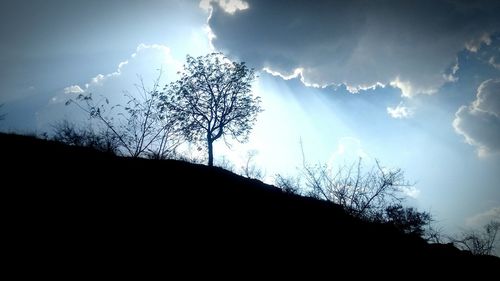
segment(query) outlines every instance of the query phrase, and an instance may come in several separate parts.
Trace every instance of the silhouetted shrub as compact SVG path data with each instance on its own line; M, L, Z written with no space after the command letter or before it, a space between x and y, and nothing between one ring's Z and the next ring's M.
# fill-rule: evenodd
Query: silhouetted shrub
M276 174L274 178L274 185L279 188L284 192L287 193L300 195L301 191L301 188L300 179L289 176L284 176L280 174Z
M247 158L244 166L241 167L242 173L245 177L254 179L263 180L265 176L265 174L262 169L257 166L254 162L254 159L257 154L257 150L252 150L247 153Z
M93 148L99 151L115 154L118 152L119 144L117 137L108 130L105 129L97 132L90 127L84 128L78 128L75 124L65 120L52 124L53 131L52 139L59 142L74 146L89 147Z
M233 172L235 171L235 167L233 163L228 159L224 156L222 156L220 160L216 161L216 162L215 166L226 170L229 171Z
M405 180L403 171L400 169L391 170L383 168L377 160L375 166L368 170L362 170L361 159L356 163L349 166L342 166L335 170L330 168L326 165L319 165L311 166L304 162L303 172L305 187L311 195L316 198L320 198L343 206L348 213L366 219L378 219L383 216L387 207L400 203L403 199L402 188L407 187L411 185Z
M172 157L181 142L179 135L179 131L173 119L164 110L159 107L160 100L159 83L161 77L161 73L155 81L151 89L146 88L142 79L140 77L140 83L135 85L137 90L137 95L126 94L128 101L125 106L118 104L113 106L109 106L109 100L104 97L96 101L91 94L85 95L81 94L75 99L69 99L65 105L74 104L89 115L90 118L98 120L117 141L120 150L123 154L135 157L146 157L158 159L163 159Z
M304 184L297 180L280 176L276 177L275 182L283 190L306 195L318 199L326 200L342 206L347 213L365 220L370 221L391 224L401 231L410 234L421 236L427 235L427 230L431 229L431 214L427 212L420 212L411 207L405 207L401 204L405 199L403 190L411 186L405 179L402 169L389 169L382 167L378 160L375 160L375 166L370 169L363 169L361 157L355 164L342 166L336 169L331 168L326 165L311 165L307 164L303 155L302 177Z

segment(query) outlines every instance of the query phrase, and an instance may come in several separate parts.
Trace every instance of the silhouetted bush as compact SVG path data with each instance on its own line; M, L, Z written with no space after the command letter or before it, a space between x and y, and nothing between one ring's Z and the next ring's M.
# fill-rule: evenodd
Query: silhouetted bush
M301 191L301 187L300 180L301 179L289 176L284 176L280 174L276 174L274 178L274 185L279 188L284 192L287 193L300 195Z
M216 161L215 166L226 170L228 171L235 172L235 167L233 163L228 159L224 156L222 156L220 160Z
M244 166L241 167L242 173L245 177L254 179L263 180L265 176L265 174L262 169L258 167L254 161L255 156L257 155L257 151L256 150L252 150L247 153L247 158Z
M116 136L108 130L105 129L97 132L90 127L84 128L78 128L75 124L65 120L52 124L53 130L52 139L69 145L85 147L90 147L100 151L115 154L117 154L119 146L119 142Z
M159 106L160 101L159 82L161 77L161 73L155 81L151 89L146 88L144 82L140 77L140 83L135 85L137 90L137 95L126 94L128 101L125 107L119 104L112 106L109 105L109 100L104 97L96 101L91 94L85 95L81 94L75 99L68 100L66 104L74 104L88 114L90 118L98 120L117 141L120 150L123 154L135 157L145 157L159 159L163 159L172 157L181 142L179 135L179 131L173 119L163 110Z
M377 219L384 216L386 208L400 203L403 198L401 189L410 185L405 179L403 171L400 169L391 170L383 168L377 160L375 166L366 171L362 169L362 162L361 158L358 162L349 166L342 166L335 170L331 169L326 165L317 165L311 166L304 162L303 173L305 187L311 195L316 198L320 198L343 206L348 213L366 219Z
M405 180L404 173L401 169L389 169L382 167L378 160L375 160L375 166L370 169L363 169L361 159L351 165L345 165L335 169L331 168L326 165L309 165L303 156L302 178L294 178L277 175L275 179L275 184L284 191L296 194L303 194L307 196L332 202L342 206L346 212L361 219L369 221L390 224L394 226L402 232L423 237L428 235L427 230L433 230L431 226L432 218L430 213L417 211L415 208L403 206L404 196L404 189L412 186ZM432 235L437 238L438 233L434 231Z

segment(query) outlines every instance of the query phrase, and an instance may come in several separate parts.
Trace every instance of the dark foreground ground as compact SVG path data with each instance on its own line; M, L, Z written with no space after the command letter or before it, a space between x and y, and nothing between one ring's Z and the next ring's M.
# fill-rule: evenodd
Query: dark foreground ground
M57 143L21 136L0 134L1 176L3 211L3 247L4 266L16 273L17 278L29 275L71 278L77 277L106 278L126 277L148 279L152 276L171 277L180 275L181 279L189 279L194 276L228 276L232 279L296 277L324 276L328 279L349 279L369 275L406 279L418 276L430 278L451 275L495 275L500 267L500 258L488 256L474 256L448 245L430 245L419 238L404 235L388 226L365 223L346 215L338 206L321 201L285 194L275 187L241 177L225 170L175 161L160 161L120 158L85 149L65 146Z

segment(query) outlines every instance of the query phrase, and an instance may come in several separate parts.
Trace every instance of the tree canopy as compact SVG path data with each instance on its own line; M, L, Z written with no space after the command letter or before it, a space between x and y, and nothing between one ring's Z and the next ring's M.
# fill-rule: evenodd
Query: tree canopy
M255 78L255 73L254 69L247 67L244 62L233 62L220 53L212 53L204 56L196 57L187 56L187 60L178 80L166 86L162 97L163 103L161 107L163 111L168 111L171 117L178 122L184 136L189 142L206 142L208 154L208 165L213 167L213 142L222 137L229 136L241 142L246 141L252 128L255 123L257 114L262 111L260 104L260 98L255 96L251 92L251 84Z

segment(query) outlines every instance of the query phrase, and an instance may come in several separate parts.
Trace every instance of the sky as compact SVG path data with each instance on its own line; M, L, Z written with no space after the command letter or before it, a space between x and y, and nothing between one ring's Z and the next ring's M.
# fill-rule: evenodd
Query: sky
M173 82L187 55L196 56L218 51L235 60L244 61L258 71L259 77L253 85L253 92L261 97L264 110L259 116L248 143L225 146L223 140L215 145L216 160L229 159L237 169L244 164L249 151L256 151L254 161L266 173L266 180L271 182L274 174L295 175L302 164L301 146L309 163L325 163L334 167L362 158L367 167L377 158L385 167L404 169L407 180L416 184L406 191L410 203L433 214L437 222L450 232L478 227L493 218L500 220L500 69L500 0L436 0L408 1L374 0L293 1L237 0L83 0L3 0L0 5L0 105L0 113L8 114L0 123L0 130L7 132L30 133L50 132L52 123L65 119L84 122L85 115L73 107L64 106L65 101L81 93L101 94L116 103L124 103L124 91L132 92L139 76L151 83L162 69L162 83Z

